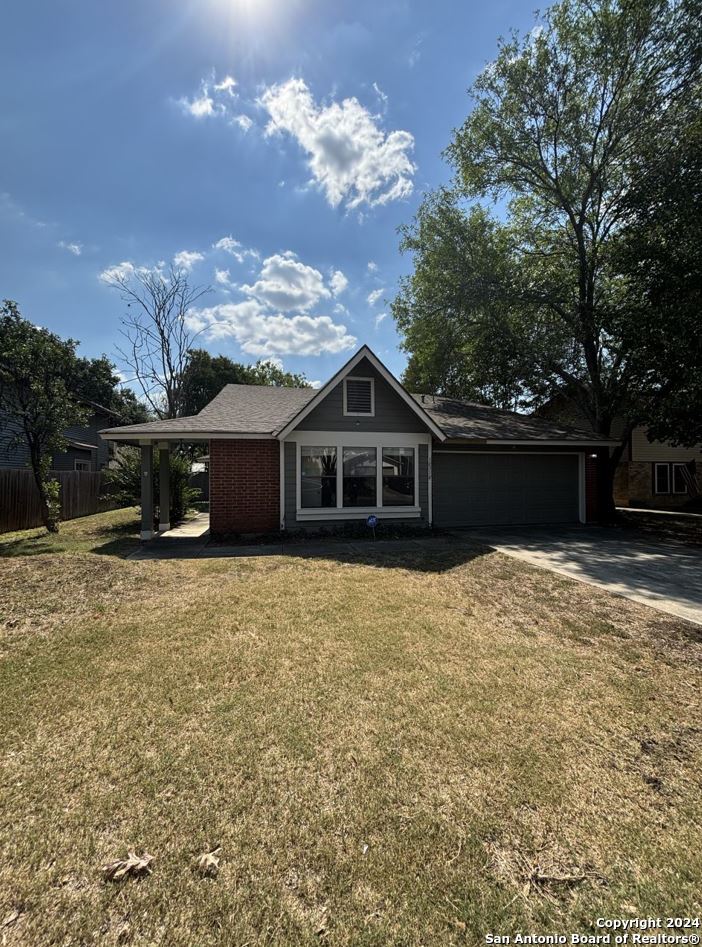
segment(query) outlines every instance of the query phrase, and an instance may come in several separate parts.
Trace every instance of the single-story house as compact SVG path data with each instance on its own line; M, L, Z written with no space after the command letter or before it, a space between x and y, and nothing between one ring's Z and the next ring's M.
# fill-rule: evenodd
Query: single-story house
M490 407L432 395L410 394L365 345L320 389L228 385L196 416L107 429L100 433L105 440L140 444L142 451L142 538L151 538L153 525L152 466L155 446L166 455L173 442L207 442L210 477L210 525L213 536L325 527L376 515L378 520L439 527L585 522L598 517L598 463L613 442L575 428ZM169 509L168 477L161 477L160 511ZM161 520L160 530L170 526Z

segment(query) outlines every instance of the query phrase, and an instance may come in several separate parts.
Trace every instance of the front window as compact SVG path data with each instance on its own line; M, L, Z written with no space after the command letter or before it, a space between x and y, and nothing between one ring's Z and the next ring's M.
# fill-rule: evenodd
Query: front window
M337 454L336 447L315 447L301 446L301 508L320 508L337 507Z
M90 462L83 460L74 460L74 470L82 472L90 472Z
M415 502L415 453L414 448L393 447L395 448L383 448L382 457L382 506L413 506Z
M655 463L655 480L654 482L656 494L670 494L670 466L666 463Z
M687 494L687 485L684 474L685 470L685 465L681 463L676 463L672 465L673 493L676 494Z
M360 447L348 448L344 447L343 452L343 507L375 507L377 503L377 452L375 447Z

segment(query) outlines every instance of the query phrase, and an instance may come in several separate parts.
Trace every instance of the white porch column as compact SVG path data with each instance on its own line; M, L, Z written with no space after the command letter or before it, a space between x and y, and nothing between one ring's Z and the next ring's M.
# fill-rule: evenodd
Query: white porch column
M149 540L154 536L153 526L153 454L151 441L141 441L141 540Z
M159 531L162 532L170 529L170 518L169 514L170 508L170 450L168 442L159 442L159 483L160 487L159 506Z

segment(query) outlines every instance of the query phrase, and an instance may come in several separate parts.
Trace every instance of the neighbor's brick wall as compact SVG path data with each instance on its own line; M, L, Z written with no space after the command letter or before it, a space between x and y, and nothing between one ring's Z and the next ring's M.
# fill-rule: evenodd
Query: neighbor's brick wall
M629 503L640 506L647 506L654 508L670 509L685 506L689 501L690 497L686 494L678 494L658 495L653 493L653 466L651 462L628 462ZM702 471L699 464L696 474L698 489L702 489Z
M213 536L231 533L255 533L276 531L280 529L279 505L280 501L279 458L280 447L277 440L210 440L210 529Z

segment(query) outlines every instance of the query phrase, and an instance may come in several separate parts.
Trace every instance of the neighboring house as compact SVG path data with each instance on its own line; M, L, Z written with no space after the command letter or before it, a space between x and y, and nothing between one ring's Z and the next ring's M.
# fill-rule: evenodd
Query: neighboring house
M207 441L209 449L211 532L216 535L327 527L376 515L379 520L426 526L453 527L492 524L584 522L598 516L598 458L606 457L611 441L576 428L448 398L410 394L365 345L321 389L228 385L195 417L114 428L100 432L107 441L139 443L142 449L142 537L151 537L153 520L150 471L155 446L165 453L173 442ZM160 509L168 510L168 482L161 477Z
M647 507L651 508L672 509L683 507L702 493L702 444L689 448L674 446L668 442L649 440L645 426L637 426L629 436L614 478L614 499L617 506ZM589 427L587 420L572 402L561 397L553 399L538 411L538 416L549 420L576 424L584 429ZM624 423L616 418L612 426L612 435L618 442L624 429Z
M107 425L120 419L115 413L95 403L85 403L91 413L85 424L70 427L65 433L67 444L66 450L53 455L51 469L57 471L98 471L108 466L115 448L99 436L99 431ZM21 432L21 426L12 418L0 412L0 469L28 467L30 462L28 445ZM18 431L21 436L16 438Z

